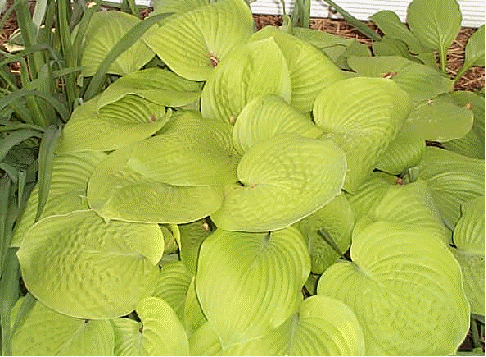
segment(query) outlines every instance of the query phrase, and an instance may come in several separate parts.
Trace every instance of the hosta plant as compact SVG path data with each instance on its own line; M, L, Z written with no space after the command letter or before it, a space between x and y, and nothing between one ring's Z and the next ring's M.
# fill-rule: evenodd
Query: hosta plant
M468 332L471 313L484 316L484 158L475 153L484 142L484 99L473 93L448 94L453 83L437 70L410 60L392 57L370 67L373 58L350 57L346 60L353 71L343 71L327 54L301 37L271 26L255 33L249 8L243 0L185 1L156 3L154 16L173 13L150 27L124 56L120 56L107 71L121 78L75 109L56 146L49 195L42 211L37 211L39 195L34 189L13 237L27 294L18 301L11 314L13 354L216 355L395 355L454 354ZM86 35L82 63L102 65L113 47L141 23L125 13L95 14ZM423 122L423 112L434 111L430 98L457 114L456 118ZM425 140L439 140L452 150L426 146ZM98 69L85 67L81 75L90 76ZM426 86L419 74L435 82ZM399 68L397 75L380 75Z

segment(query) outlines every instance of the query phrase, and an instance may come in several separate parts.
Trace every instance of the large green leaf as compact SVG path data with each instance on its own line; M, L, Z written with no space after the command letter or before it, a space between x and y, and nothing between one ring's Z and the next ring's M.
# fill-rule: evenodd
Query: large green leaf
M471 305L471 313L485 316L485 256L484 252L485 248L485 196L480 196L468 202L463 206L463 214L456 225L453 236L454 244L452 251L461 266L464 277L464 287L469 301Z
M281 96L289 104L291 99L291 80L286 60L278 45L272 37L257 41L253 41L231 52L217 67L213 75L207 82L202 92L201 99L201 112L204 117L216 118L233 123L243 108L250 100L265 94L273 94Z
M99 97L94 98L75 109L69 121L64 128L57 148L57 152L67 152L87 150L102 150L106 151L116 149L148 137L158 131L166 122L168 118L165 113L165 107L149 101L136 95L128 94L117 101L99 108L98 103Z
M88 320L75 318L61 314L50 309L38 301L36 301L28 313L17 327L12 338L12 353L15 355L27 355L40 356L44 355L53 356L55 355L66 356L70 355L77 356L95 355L93 356L113 355L115 339L113 329L109 321L105 320ZM15 310L19 310L24 298L22 298L17 303ZM12 322L17 315L13 314Z
M379 158L376 163L376 168L384 172L392 174L399 175L407 169L416 166L421 159L425 151L426 143L414 129L413 126L405 124L401 129L393 141L389 145L383 154Z
M363 328L367 355L439 355L454 354L468 332L470 310L463 288L463 283L460 268L447 246L438 240L427 239L428 233L412 227L405 227L397 223L377 222L353 235L350 253L352 262L340 262L327 269L319 280L318 293L342 301L352 309Z
M282 98L275 95L265 95L256 98L249 102L243 109L238 117L233 130L233 139L235 147L242 153L249 151L250 148L256 144L272 138L272 137L281 133L294 133L303 137L316 138L323 134L322 130L313 123L310 118L306 116L285 102Z
M155 287L151 295L163 299L169 304L176 314L182 323L184 320L184 308L187 292L192 281L192 275L185 267L181 261L177 261L175 262L171 262L163 265L159 274L157 282L155 283Z
M218 227L228 230L235 230L259 232L284 228L309 215L324 205L341 192L346 170L346 162L344 152L330 140L314 140L301 137L282 134L262 143L256 145L244 155L238 166L238 179L241 184L237 184L225 187L225 200L220 209L210 216Z
M309 216L294 224L294 227L297 228L306 239L308 244L311 261L311 272L315 274L321 274L339 258L348 249L351 242L351 235L354 225L354 215L352 209L345 196L341 194L333 199L323 207Z
M484 98L481 96L469 91L457 91L452 94L454 100L456 104L471 110L474 117L472 128L464 137L443 143L443 146L447 149L472 158L485 159L485 153L485 103Z
M454 41L461 27L462 15L457 0L413 0L408 8L407 15L407 20L410 30L413 34L426 47L432 50L438 50L445 53L447 49Z
M114 102L130 94L136 95L156 104L169 107L180 107L194 102L199 99L201 90L201 84L197 82L187 80L170 71L160 69L156 67L134 72L124 76L108 87L101 95L98 99L97 104L98 109L106 105Z
M114 221L106 222L92 211L77 211L66 215L48 217L40 221L27 232L18 253L23 278L29 291L45 305L61 313L80 318L105 318L121 316L132 311L139 300L149 293L156 278L157 270L155 266L161 257L164 249L164 242L161 231L157 224L137 224Z
M155 0L151 3L154 8L154 14L163 13L185 13L187 12L203 6L209 5L210 0Z
M40 219L55 215L65 214L77 210L84 210L89 208L86 200L88 179L92 174L96 166L106 157L105 153L98 151L85 151L81 152L67 153L55 155L52 176L48 198ZM19 247L27 231L34 224L37 211L38 201L38 188L36 187L31 193L21 217L17 222L13 237L10 246Z
M227 0L200 7L177 16L172 16L159 26L152 27L144 38L149 47L175 72L185 78L193 80L208 80L219 63L219 61L223 61L230 52L248 40L253 31L253 19L249 8L243 0Z
M236 168L241 156L234 150L232 140L232 128L229 124L209 119L202 119L198 112L179 112L172 119L168 126L158 135L140 142L135 145L128 161L128 166L135 171L142 173L145 178L151 178L158 181L178 186L198 186L221 185L237 182Z
M83 66L82 75L87 76L93 76L102 62L110 51L127 32L140 21L138 18L127 13L119 11L99 11L94 14L85 33L85 44L81 60L81 65ZM154 54L141 39L119 56L111 65L108 72L115 74L122 75L133 72L139 69L152 58Z
M485 67L485 26L484 24L477 29L477 30L470 38L466 46L465 53L465 60L464 67L477 66Z
M192 334L208 321L204 314L201 308L197 295L195 285L195 280L194 277L188 289L184 309L184 323L188 332Z
M291 79L291 105L303 112L308 112L312 111L315 99L320 91L336 81L346 78L339 68L321 51L292 35L279 30L275 27L269 26L251 36L253 40L262 39L272 37L280 48L286 59Z
M357 77L337 82L323 90L316 99L314 110L314 121L328 134L324 137L330 138L336 142L345 152L348 167L344 189L351 192L356 191L363 182L371 173L375 167L377 161L394 138L401 127L410 110L409 99L408 95L389 79Z
M230 232L219 229L202 244L200 253L196 278L196 291L203 311L209 323L217 334L224 348L239 344L262 336L280 325L291 316L302 299L301 289L307 278L310 268L309 254L303 238L295 228L290 227L284 230L265 233Z
M451 94L444 94L421 103L413 109L407 121L407 125L412 126L413 130L425 140L437 141L441 142L461 138L467 134L471 129L473 124L473 115L471 111L457 105L454 101Z
M181 261L183 262L186 268L192 275L196 274L197 263L200 247L202 243L211 233L209 225L206 221L206 219L202 219L195 222L179 225L179 227L181 238L181 245L179 248L179 253Z
M134 146L130 146L118 150L108 156L96 169L88 184L88 200L91 208L107 219L118 219L128 221L134 221L168 223L185 223L194 221L207 216L215 211L221 206L223 199L223 193L221 188L214 186L191 186L175 185L157 180L153 177L145 177L143 173L136 171L130 167L129 162ZM153 152L154 156L159 154Z
M141 356L146 355L153 356L170 355L188 355L189 352L187 336L173 309L164 300L154 297L150 297L141 301L138 305L136 310L137 314L141 321L140 323L130 319L124 318L119 318L112 320L115 333L115 355L122 356Z
M485 194L484 184L485 179L484 172L485 168L483 160L469 158L446 150L442 150L434 147L427 147L423 158L419 165L419 178L425 180L444 221L449 225L454 225L458 220L460 216L460 206L470 200Z
M347 355L363 355L365 351L363 332L355 315L347 306L339 301L323 296L313 296L301 303L297 312L279 326L263 337L250 341L238 346L222 349L216 334L212 330L210 324L203 325L190 339L191 354L196 355L232 355L236 356L255 355L328 356Z

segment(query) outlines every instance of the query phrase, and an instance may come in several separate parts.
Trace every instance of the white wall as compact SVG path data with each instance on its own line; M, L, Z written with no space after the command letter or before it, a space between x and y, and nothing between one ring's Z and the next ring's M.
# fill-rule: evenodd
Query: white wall
M340 6L354 16L361 20L368 20L371 15L380 10L390 10L395 11L400 18L405 22L406 10L411 0L333 0ZM463 16L463 21L462 25L468 27L478 27L485 23L485 14L486 0L458 0ZM254 14L264 14L273 15L282 14L282 8L280 0L257 0L251 4L251 9ZM311 0L311 16L316 17L325 17L338 18L338 16L330 13L327 3L323 0ZM294 6L295 0L285 0L286 10L289 13ZM136 0L136 4L150 6L152 0ZM120 3L122 0L112 0L110 1Z

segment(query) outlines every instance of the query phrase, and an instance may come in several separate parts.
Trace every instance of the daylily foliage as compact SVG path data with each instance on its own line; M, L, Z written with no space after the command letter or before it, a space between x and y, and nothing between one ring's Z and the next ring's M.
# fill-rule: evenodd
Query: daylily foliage
M470 313L484 314L484 220L484 143L484 100L474 94L449 94L452 82L435 69L403 57L340 56L339 67L317 37L300 30L297 36L273 26L255 33L251 13L243 0L199 1L180 1L182 10L153 26L124 56L120 56L109 72L121 76L101 94L79 106L65 126L56 153L51 188L44 210L36 223L37 194L34 190L14 237L25 285L37 301L19 300L12 317L16 322L12 346L14 354L219 355L404 355L453 354L468 333ZM91 76L110 48L139 20L118 12L94 16L83 54L84 76ZM425 34L420 10L428 0L415 0L410 8L411 42L419 49L447 48L455 32L441 20L436 30L448 32L437 37ZM174 12L177 2L156 3L156 12ZM443 141L448 150L426 147L425 140ZM155 55L165 65L143 67ZM438 6L445 9L456 0L442 0ZM335 45L345 48L350 44L335 38Z

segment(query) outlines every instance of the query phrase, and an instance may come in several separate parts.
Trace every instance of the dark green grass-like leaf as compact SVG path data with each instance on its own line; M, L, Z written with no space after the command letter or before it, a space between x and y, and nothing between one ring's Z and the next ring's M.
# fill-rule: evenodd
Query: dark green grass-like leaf
M51 181L53 164L53 155L57 141L61 133L61 129L56 126L49 126L45 132L39 148L39 162L38 183L39 191L38 208L35 220L36 222L38 220L47 201L47 199Z
M0 141L0 161L3 160L12 147L32 137L40 137L42 134L35 130L25 129L27 130L20 130L14 131L5 137Z
M148 18L134 26L131 30L127 32L111 50L100 65L97 71L94 75L88 87L84 96L85 100L89 100L97 94L101 88L104 82L106 73L113 61L130 47L153 25L157 22L171 15L173 13L167 13L158 15Z

